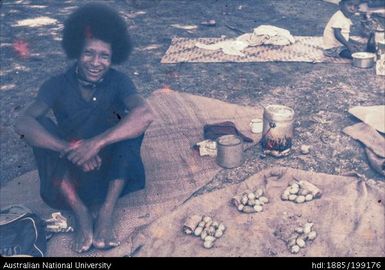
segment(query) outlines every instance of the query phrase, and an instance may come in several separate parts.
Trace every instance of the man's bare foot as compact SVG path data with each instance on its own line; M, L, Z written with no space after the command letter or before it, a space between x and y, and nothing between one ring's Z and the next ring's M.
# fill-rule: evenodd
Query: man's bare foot
M93 240L93 223L92 216L86 211L82 212L84 213L80 213L76 216L77 224L77 230L74 250L79 253L85 252L89 250L92 244Z
M93 246L99 249L107 249L119 246L120 244L113 230L112 219L112 214L110 211L106 211L102 209L101 209L99 213L96 225L94 238L93 241Z

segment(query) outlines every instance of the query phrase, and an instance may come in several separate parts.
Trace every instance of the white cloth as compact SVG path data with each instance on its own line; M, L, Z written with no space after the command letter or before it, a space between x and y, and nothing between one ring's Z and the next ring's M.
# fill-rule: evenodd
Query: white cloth
M222 49L223 53L224 53L228 55L233 55L244 56L244 55L241 51L249 46L250 45L246 42L244 41L240 41L232 39L231 40L227 40L212 44L206 45L208 44L199 43L199 42L195 45L196 47L208 50L217 50Z
M222 49L223 53L228 55L232 55L245 56L241 51L250 46L256 46L266 44L280 45L282 46L291 44L295 42L295 40L288 30L269 25L261 25L253 30L253 33L247 33L240 36L235 39L227 40L223 41L213 44L203 44L198 42L195 46L202 49L211 50L217 50Z
M326 26L324 30L323 37L323 43L324 49L328 49L338 47L340 47L342 44L335 38L334 31L335 28L340 28L343 36L346 40L349 40L350 32L350 28L352 24L352 21L344 15L341 11L337 11L330 19Z
M383 54L379 57L381 58L377 60L376 65L376 75L380 75L385 76L385 54ZM384 132L385 134L385 131Z
M199 152L200 156L208 156L215 157L217 154L217 150L216 141L208 140L204 140L195 144L199 146Z
M281 28L269 25L261 25L253 30L253 32L250 36L249 38L249 42L250 46L255 46L259 45L264 44L278 45L283 46L291 44L295 42L295 40L288 30ZM238 39L242 39L241 35ZM248 34L243 35L244 36Z

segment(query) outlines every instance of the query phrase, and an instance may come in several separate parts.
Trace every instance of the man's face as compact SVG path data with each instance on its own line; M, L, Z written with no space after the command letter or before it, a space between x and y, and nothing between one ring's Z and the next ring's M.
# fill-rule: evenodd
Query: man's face
M100 40L96 39L87 39L78 61L79 71L83 77L87 80L91 82L96 82L101 79L104 75L109 69L111 65L111 60L112 52L110 44Z

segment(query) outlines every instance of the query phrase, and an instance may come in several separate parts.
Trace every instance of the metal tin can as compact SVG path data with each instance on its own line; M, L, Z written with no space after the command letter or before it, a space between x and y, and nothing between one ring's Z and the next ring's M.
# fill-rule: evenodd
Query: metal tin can
M233 135L225 135L217 138L217 155L216 160L218 165L225 168L234 168L240 166L243 162L243 142L241 138L237 136Z
M263 120L258 118L256 118L251 120L249 125L251 129L251 132L254 133L261 133L263 130Z
M265 154L269 154L277 157L281 157L289 155L291 151L293 135L294 133L294 110L289 107L281 105L269 105L264 109L263 118L263 130L261 142L262 147Z
M380 42L381 43L383 44L385 41L385 30L383 29L376 29L375 32L375 42L378 47Z

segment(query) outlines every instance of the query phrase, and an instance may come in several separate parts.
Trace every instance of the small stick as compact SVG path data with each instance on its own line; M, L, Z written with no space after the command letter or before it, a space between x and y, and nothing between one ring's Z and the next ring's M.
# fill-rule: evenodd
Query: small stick
M230 25L226 23L225 22L225 26L230 29L234 31L236 31L242 33L246 33L246 31L239 29Z

